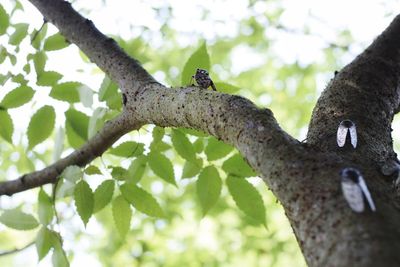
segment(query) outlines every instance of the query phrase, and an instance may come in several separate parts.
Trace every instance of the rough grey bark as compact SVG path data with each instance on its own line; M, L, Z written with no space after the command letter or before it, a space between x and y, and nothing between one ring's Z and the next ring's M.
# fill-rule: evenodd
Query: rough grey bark
M336 151L351 157L355 160L360 159L361 164L368 162L378 167L380 163L395 157L391 134L391 124L394 115L398 110L400 102L400 40L398 36L400 29L400 17L398 16L392 23L364 52L337 74L320 97L314 110L308 133L308 143L316 146L323 151ZM338 148L331 133L334 133L339 123L342 119L350 119L355 122L359 131L359 149L344 151Z
M89 58L118 83L127 100L120 117L106 127L83 147L66 158L41 171L26 175L16 180L0 183L0 194L12 194L46 183L55 182L58 175L68 165L77 164L83 166L102 153L124 133L149 123L164 126L188 127L204 131L236 147L267 184L283 205L307 262L311 266L398 266L400 262L400 218L398 197L389 177L382 176L379 170L383 161L395 158L390 131L390 124L399 104L399 47L400 19L396 18L392 24L370 47L337 75L322 94L314 110L309 130L307 143L303 144L292 138L279 127L270 110L257 108L249 101L241 97L203 90L195 87L169 89L156 82L135 60L128 57L113 40L100 33L89 20L85 19L72 9L70 4L61 0L30 0L41 12L46 20L54 24L67 39L78 46ZM362 171L377 206L377 212L373 213L369 211L359 214L352 212L341 194L339 171L345 167L356 167ZM360 139L359 145L356 150L337 148L335 137L337 127L341 119L350 119L356 122Z

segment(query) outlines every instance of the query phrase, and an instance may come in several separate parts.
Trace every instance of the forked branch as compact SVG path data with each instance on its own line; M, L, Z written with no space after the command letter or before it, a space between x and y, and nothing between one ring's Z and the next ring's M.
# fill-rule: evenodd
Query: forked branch
M100 155L125 133L140 128L143 124L151 123L166 127L188 127L206 132L235 146L261 176L266 177L270 176L271 164L293 158L300 159L302 148L299 142L288 135L278 125L271 111L267 109L259 109L251 102L241 97L212 92L193 87L174 89L168 88L156 82L140 65L136 60L129 57L115 42L98 31L92 22L84 18L76 12L68 2L61 0L30 0L40 11L46 20L56 25L60 31L70 42L75 44L95 63L116 82L120 85L124 98L124 106L122 114L116 119L106 124L102 130L82 147L67 157L42 170L25 175L16 180L0 183L0 195L9 195L45 184L55 182L57 177L67 166L72 165L84 166L96 157Z

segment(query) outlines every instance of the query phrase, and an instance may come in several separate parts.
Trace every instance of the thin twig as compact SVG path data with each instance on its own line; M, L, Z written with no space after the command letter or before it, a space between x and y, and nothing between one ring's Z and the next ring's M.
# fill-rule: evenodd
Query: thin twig
M33 43L36 38L43 28L44 26L47 22L47 20L45 19L43 19L43 23L39 29L39 31L38 29L34 35L31 40L31 44Z
M56 223L59 228L60 228L60 222L56 207L56 193L57 187L60 181L60 179L58 179L53 185L53 190L52 194L53 206L54 214L56 219Z
M19 252L24 250L28 248L34 244L35 244L35 240L32 241L24 246L25 247L19 248L14 248L16 249L6 251L0 252L0 257L5 256Z

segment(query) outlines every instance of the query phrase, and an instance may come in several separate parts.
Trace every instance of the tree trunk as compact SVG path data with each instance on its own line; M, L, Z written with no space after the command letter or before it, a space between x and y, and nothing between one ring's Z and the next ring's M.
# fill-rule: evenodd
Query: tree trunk
M322 94L313 112L306 143L300 143L282 130L269 109L259 109L242 97L223 94L193 87L170 89L158 83L133 59L128 57L113 40L100 33L91 22L74 11L69 3L59 0L30 0L40 11L48 22L53 23L70 42L75 44L95 63L119 85L126 100L122 114L74 154L41 171L25 175L18 179L0 184L0 194L11 195L45 183L55 182L59 173L67 166L74 164L84 165L103 152L125 132L136 129L145 124L152 123L160 126L185 127L201 130L235 146L263 179L282 204L293 228L294 232L309 266L400 266L400 220L398 192L393 185L393 176L383 176L380 169L384 163L396 159L391 138L391 124L394 114L399 110L400 17L396 18L393 22L370 47L336 75ZM361 171L376 205L376 213L368 209L362 213L353 212L342 195L340 171L347 167L354 167ZM336 133L339 122L345 119L353 120L357 127L359 141L356 149L347 147L339 148L336 143Z

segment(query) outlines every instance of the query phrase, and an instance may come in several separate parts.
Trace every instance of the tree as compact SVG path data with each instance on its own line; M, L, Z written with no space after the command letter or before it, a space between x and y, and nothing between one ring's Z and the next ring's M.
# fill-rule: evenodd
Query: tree
M207 213L215 203L221 191L221 179L216 167L203 165L196 156L203 144L193 144L187 135L204 136L201 132L185 130L190 129L203 132L216 138L210 140L205 152L209 160L222 158L232 151L224 143L234 146L242 156L235 154L223 161L222 170L227 173L226 184L238 207L258 224L265 224L265 212L260 195L245 178L257 174L262 178L283 206L305 258L309 266L397 266L399 261L398 192L393 182L398 170L382 171L397 160L391 136L391 123L399 105L399 62L397 34L400 30L400 18L396 17L387 29L362 53L334 76L320 97L313 111L306 142L300 142L281 129L270 109L259 109L248 99L236 95L205 90L195 86L169 88L157 82L138 62L123 51L114 39L103 35L90 20L83 17L73 9L70 3L59 0L30 0L42 14L46 22L54 24L60 32L45 39L43 50L55 50L74 43L94 63L108 75L103 81L99 94L101 100L105 100L110 108L118 109L122 102L120 113L99 109L90 117L71 107L65 113L67 139L74 152L43 169L24 174L19 179L5 181L0 184L0 195L10 195L53 183L53 199L42 187L38 197L38 217L42 227L36 240L39 257L43 257L53 248L53 262L57 265L67 265L66 255L62 248L62 239L58 231L46 227L54 216L54 199L72 194L78 214L86 226L92 214L111 202L115 222L119 233L124 236L128 230L131 217L130 205L149 216L162 217L166 216L154 197L137 184L146 163L153 172L168 183L176 185L172 164L163 153L166 145L160 140L165 133L162 127L173 127L170 136L174 148L185 161L185 171L200 175L196 183L203 214ZM38 31L32 38L32 45L39 50L28 58L34 62L38 85L52 86L50 97L70 103L82 101L89 90L77 82L58 83L59 74L44 70L45 55L41 49L45 31ZM340 188L340 171L349 166L362 171L378 210L357 213L348 207ZM136 158L127 170L119 166L108 166L114 179L107 179L93 192L80 170L108 150L112 155ZM2 101L0 136L12 144L13 125L8 110L30 101L34 93L22 76L15 75L12 80L22 85L6 95ZM56 115L53 106L45 105L33 114L27 133L29 150L48 138L53 130ZM37 228L38 221L18 208L2 212L0 220L3 224L18 229ZM336 146L336 133L339 122L349 118L357 125L358 141L357 148ZM158 125L153 130L149 153L144 153L144 144L128 141L109 148L125 134L148 124ZM182 81L188 80L197 67L210 68L206 47L202 45L187 62L182 74ZM15 32L10 37L10 43L18 44L27 33L28 25L15 25ZM2 10L1 33L9 26L6 11ZM232 85L217 84L217 89L227 92L235 90ZM84 169L85 174L99 174L98 168L92 165ZM114 187L118 187L120 192L113 198ZM120 87L120 97L113 81Z

